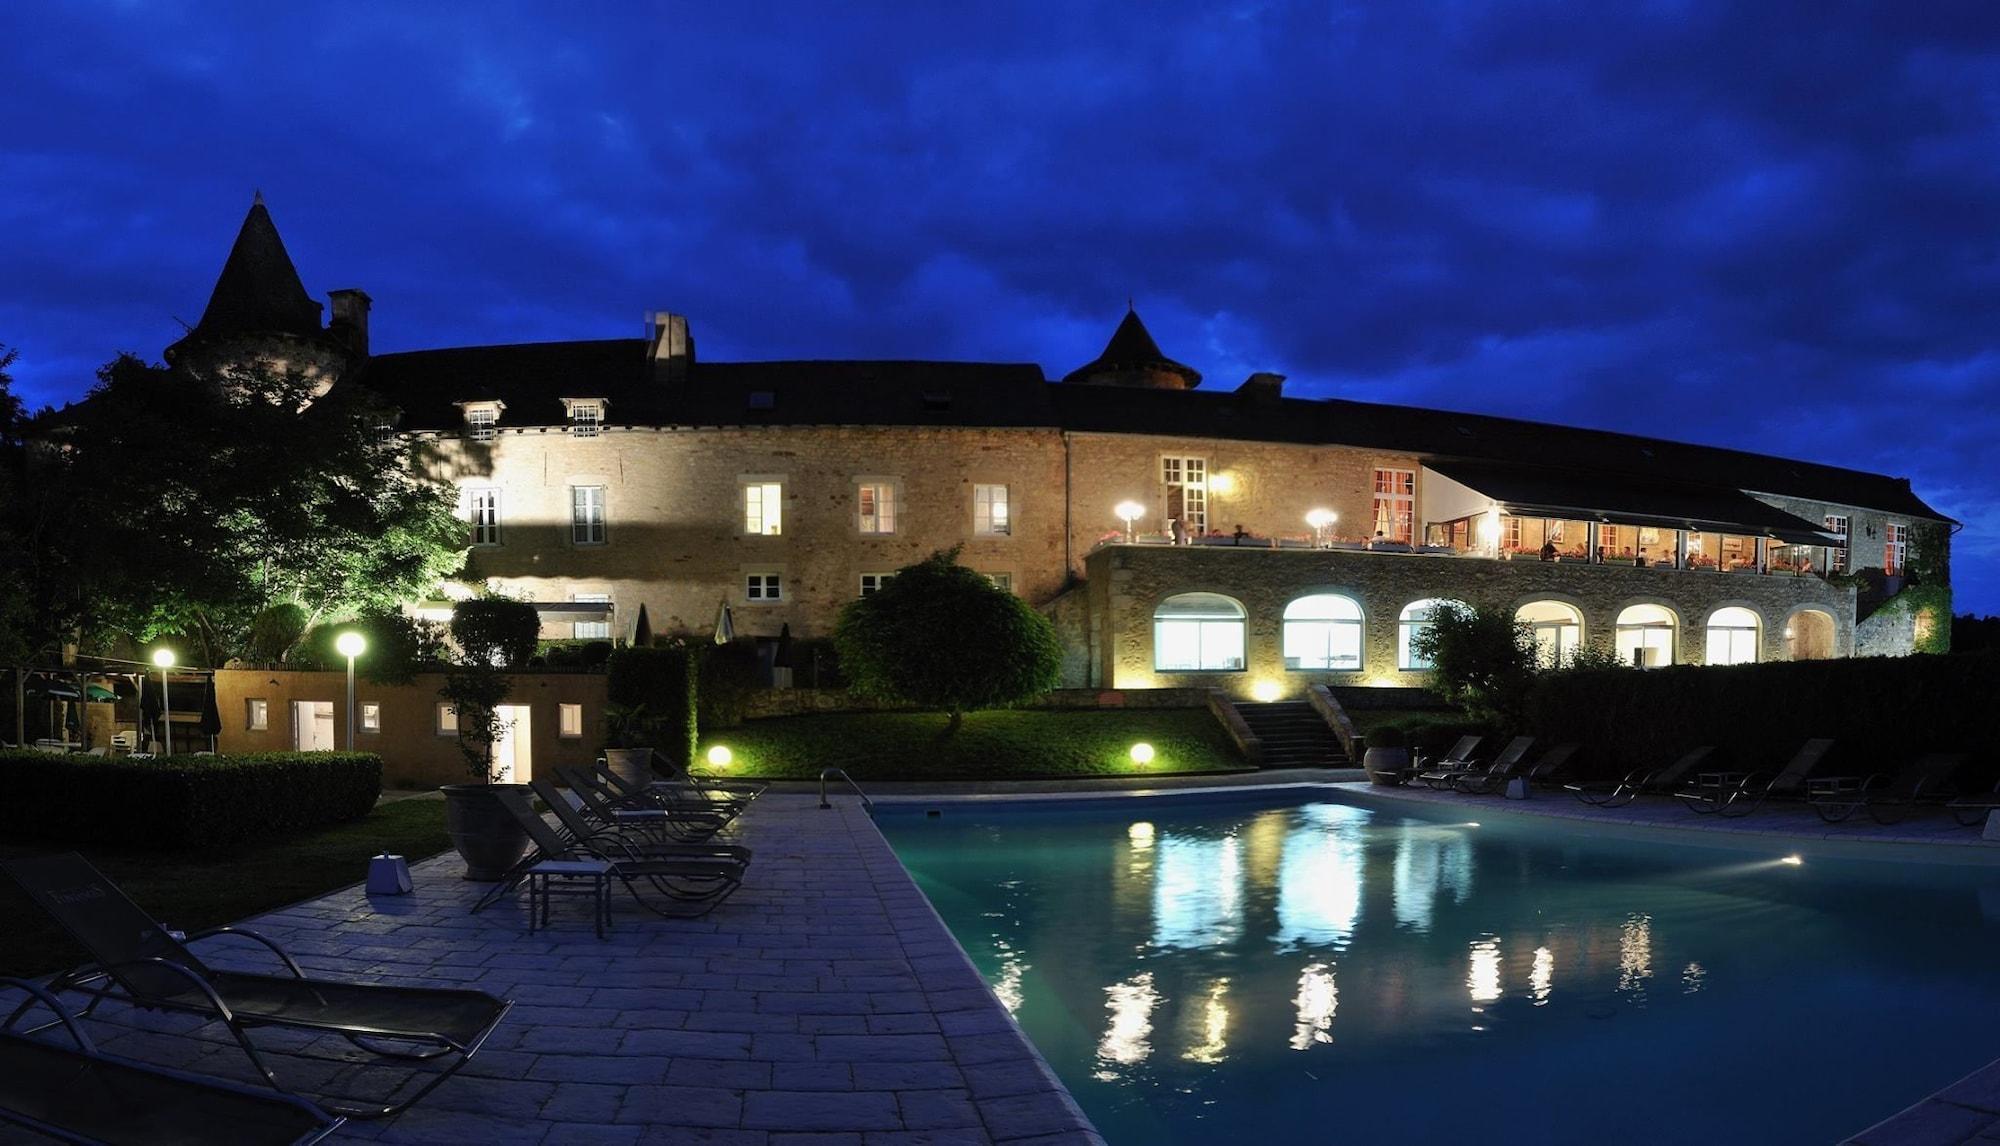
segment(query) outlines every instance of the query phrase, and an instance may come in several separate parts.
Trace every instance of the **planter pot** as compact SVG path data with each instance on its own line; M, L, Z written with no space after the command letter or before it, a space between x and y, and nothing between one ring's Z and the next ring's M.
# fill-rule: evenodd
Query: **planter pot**
M1362 765L1372 783L1387 786L1395 786L1404 783L1404 775L1409 763L1409 750L1405 747L1370 747L1365 750Z
M527 850L529 842L526 832L495 796L502 790L528 791L525 784L453 784L440 788L445 797L448 832L455 848L466 864L465 879L483 882L499 882Z
M604 752L606 766L614 773L629 784L643 786L659 778L653 774L650 762L654 749L647 748L606 748Z

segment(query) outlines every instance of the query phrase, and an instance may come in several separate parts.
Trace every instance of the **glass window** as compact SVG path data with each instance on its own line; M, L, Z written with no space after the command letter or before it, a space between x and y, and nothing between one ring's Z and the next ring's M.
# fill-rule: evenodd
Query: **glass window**
M1665 607L1656 605L1636 605L1624 609L1617 618L1615 633L1615 653L1621 663L1642 668L1674 664L1675 656L1675 632L1678 624L1673 613Z
M1892 523L1885 526L1884 574L1895 576L1902 574L1905 565L1907 537L1907 526Z
M604 619L595 621L575 621L573 635L575 639L596 640L608 640L611 636L611 623L608 614ZM577 603L611 604L611 597L607 594L573 594L571 600Z
M441 736L455 736L458 731L458 724L455 706L448 702L441 702L436 705L435 714L435 732Z
M1715 611L1708 620L1706 639L1706 663L1710 665L1726 665L1754 663L1758 660L1760 625L1760 618L1750 609L1739 607L1727 607Z
M1197 537L1206 533L1206 458L1173 456L1161 458L1162 483L1165 491L1165 522L1180 521L1188 535Z
M268 730L268 700L261 698L246 699L246 729L253 731Z
M465 415L469 438L478 441L489 441L494 439L497 433L498 409L490 405L466 407Z
M1011 534L1011 520L1007 485L985 484L974 484L975 508L974 534L981 536L1003 536Z
M1432 663L1416 654L1412 648L1413 639L1420 632L1428 630L1438 610L1445 606L1465 607L1462 602L1446 599L1423 599L1411 603L1402 610L1398 623L1398 668L1405 671L1428 671L1434 667Z
M1837 536L1838 540L1834 545L1828 547L1829 572L1838 574L1848 572L1848 554L1849 520L1846 515L1828 515L1824 517L1826 531Z
M1408 543L1413 541L1415 470L1379 468L1374 471L1373 529L1386 540Z
M472 544L476 546L491 546L500 544L500 491L496 488L471 488L467 492L468 518L471 524Z
M996 573L989 572L984 574L991 584L1006 592L1012 593L1012 578L1011 573L1000 572Z
M602 421L603 407L601 403L594 401L579 401L571 404L569 412L570 422L568 430L571 435L582 437L594 437L599 435Z
M1283 636L1283 656L1287 670L1357 671L1361 669L1363 625L1361 609L1356 602L1345 596L1326 594L1300 598L1287 605L1284 613Z
M381 731L381 705L376 702L364 702L359 705L359 731L366 733L375 733Z
M756 535L780 535L782 526L782 484L775 482L753 482L744 484L745 533Z
M776 602L782 599L782 577L781 573L767 572L746 575L746 599L753 602Z
M583 706L579 703L559 703L559 737L565 739L577 739L583 736Z
M1245 666L1245 615L1241 606L1232 599L1218 594L1196 592L1177 595L1164 600L1154 614L1155 670L1171 672L1202 671L1241 671Z
M858 485L859 531L864 534L883 535L896 533L896 500L894 483L886 482L869 482Z
M865 597L874 593L884 586L895 574L891 572L877 572L875 573L861 573L860 578L860 595Z
M604 544L606 540L605 486L572 486L571 490L572 510L572 543L580 545Z
M1537 601L1524 606L1516 613L1516 621L1530 630L1538 661L1545 667L1558 667L1570 661L1582 642L1582 617L1577 609L1565 603L1556 601Z

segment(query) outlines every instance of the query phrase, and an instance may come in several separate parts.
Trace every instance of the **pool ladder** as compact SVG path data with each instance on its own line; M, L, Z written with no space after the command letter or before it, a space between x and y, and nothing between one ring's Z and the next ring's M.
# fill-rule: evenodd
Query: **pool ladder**
M837 778L848 786L860 799L864 807L872 816L873 802L842 768L830 767L822 770L819 781L819 808L828 810L832 807L827 797L827 786L829 778Z

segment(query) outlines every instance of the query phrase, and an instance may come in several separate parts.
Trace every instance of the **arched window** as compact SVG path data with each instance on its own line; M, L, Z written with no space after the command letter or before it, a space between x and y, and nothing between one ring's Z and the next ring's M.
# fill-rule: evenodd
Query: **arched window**
M1323 594L1298 598L1286 606L1283 627L1283 654L1287 670L1358 671L1362 666L1362 615L1359 605L1352 599L1341 595Z
M1760 642L1760 618L1752 610L1741 607L1725 607L1714 612L1708 619L1706 635L1706 664L1711 665L1728 665L1757 662Z
M1836 630L1832 616L1819 610L1807 609L1794 614L1787 624L1785 635L1787 639L1790 659L1795 660L1831 659L1835 654Z
M1425 599L1412 602L1402 609L1398 623L1398 669L1408 671L1427 671L1435 667L1428 661L1412 652L1412 641L1417 633L1428 630L1437 611L1444 606L1464 607L1463 602L1447 599Z
M1615 635L1615 651L1620 663L1643 668L1670 665L1675 661L1675 638L1677 619L1671 610L1659 605L1641 604L1625 608L1617 617Z
M1245 614L1241 605L1231 598L1217 594L1198 592L1171 596L1160 604L1154 614L1155 671L1173 672L1218 671L1239 671L1245 668Z
M1581 614L1575 607L1559 601L1544 600L1528 603L1517 611L1516 620L1531 629L1538 660L1546 667L1557 667L1569 661L1581 645L1583 632Z

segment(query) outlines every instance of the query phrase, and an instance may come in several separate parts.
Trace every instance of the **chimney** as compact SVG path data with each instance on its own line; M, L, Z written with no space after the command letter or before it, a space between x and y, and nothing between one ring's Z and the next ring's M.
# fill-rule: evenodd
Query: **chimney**
M650 358L655 364L656 373L669 382L686 381L689 366L694 362L694 345L685 316L661 312L648 312L646 317L650 342Z
M1274 402L1282 397L1282 386L1286 376L1265 372L1257 372L1250 375L1236 390L1237 395L1258 403Z
M343 341L360 357L367 358L369 351L369 317L372 300L366 292L357 288L330 291L331 319L328 330Z

